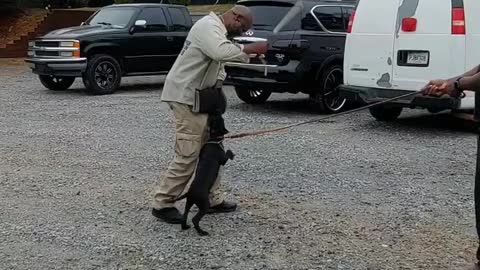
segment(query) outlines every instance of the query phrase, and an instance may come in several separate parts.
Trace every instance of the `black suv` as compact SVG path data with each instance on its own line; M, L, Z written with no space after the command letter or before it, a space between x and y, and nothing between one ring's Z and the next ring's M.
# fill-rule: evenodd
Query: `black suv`
M95 94L111 94L118 88L122 76L131 76L161 74L167 73L170 69L181 50L188 33L192 25L192 20L186 6L151 4L124 4L108 6L99 10L80 26L56 30L30 41L29 45L27 62L34 73L38 74L42 84L50 90L64 90L69 88L73 83L76 77L82 77L84 84L88 90Z
M310 95L313 105L318 111L332 113L340 111L347 101L338 96L337 86L343 82L343 56L347 29L350 15L354 9L356 0L322 0L318 1L308 0L299 1L287 0L262 1L254 0L244 0L237 3L247 6L252 10L254 17L254 26L241 37L235 39L240 43L247 43L267 39L269 43L269 49L263 61L259 58L252 60L250 64L239 64L229 63L226 68L228 76L228 82L234 85L238 97L245 102L253 104L264 103L273 92L305 93Z

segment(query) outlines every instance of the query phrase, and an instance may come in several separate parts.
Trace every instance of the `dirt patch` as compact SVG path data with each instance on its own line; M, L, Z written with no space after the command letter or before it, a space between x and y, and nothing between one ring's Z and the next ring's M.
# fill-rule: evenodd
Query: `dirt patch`
M25 65L24 58L0 58L0 66L20 66Z

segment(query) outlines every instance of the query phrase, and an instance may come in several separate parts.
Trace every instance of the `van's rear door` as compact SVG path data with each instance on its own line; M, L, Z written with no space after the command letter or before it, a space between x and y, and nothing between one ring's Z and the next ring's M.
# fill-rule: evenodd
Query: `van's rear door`
M385 88L390 87L391 77L393 71L392 60L394 44L395 20L391 19L396 17L400 0L358 0L351 32L347 35L344 62L344 84L350 85L379 88Z
M452 20L454 13L463 14L463 0L403 0L398 9L395 33L394 66L392 88L416 91L420 90L431 78L448 78L463 73L465 69L465 34L456 33L451 25L461 25L461 21Z

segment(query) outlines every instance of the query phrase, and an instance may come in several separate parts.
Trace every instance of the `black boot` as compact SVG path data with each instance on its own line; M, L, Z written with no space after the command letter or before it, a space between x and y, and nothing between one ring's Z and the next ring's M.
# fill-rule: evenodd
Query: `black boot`
M223 201L223 202L208 209L207 213L209 214L218 213L224 213L233 212L236 210L237 206L237 204L233 202L225 201Z
M172 224L181 224L183 220L183 218L177 208L173 207L169 207L169 208L156 209L152 208L152 215L158 218L167 223Z

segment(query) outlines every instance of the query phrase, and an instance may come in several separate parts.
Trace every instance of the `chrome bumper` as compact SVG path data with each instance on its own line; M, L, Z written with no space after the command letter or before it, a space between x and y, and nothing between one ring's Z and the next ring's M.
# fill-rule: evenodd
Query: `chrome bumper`
M87 58L28 58L24 60L29 66L32 70L33 73L41 75L64 76L71 76L78 77L82 75L85 71L87 67Z
M74 62L86 62L87 60L87 58L28 58L24 60L26 61L24 62L31 63L54 63L59 62L57 63Z

